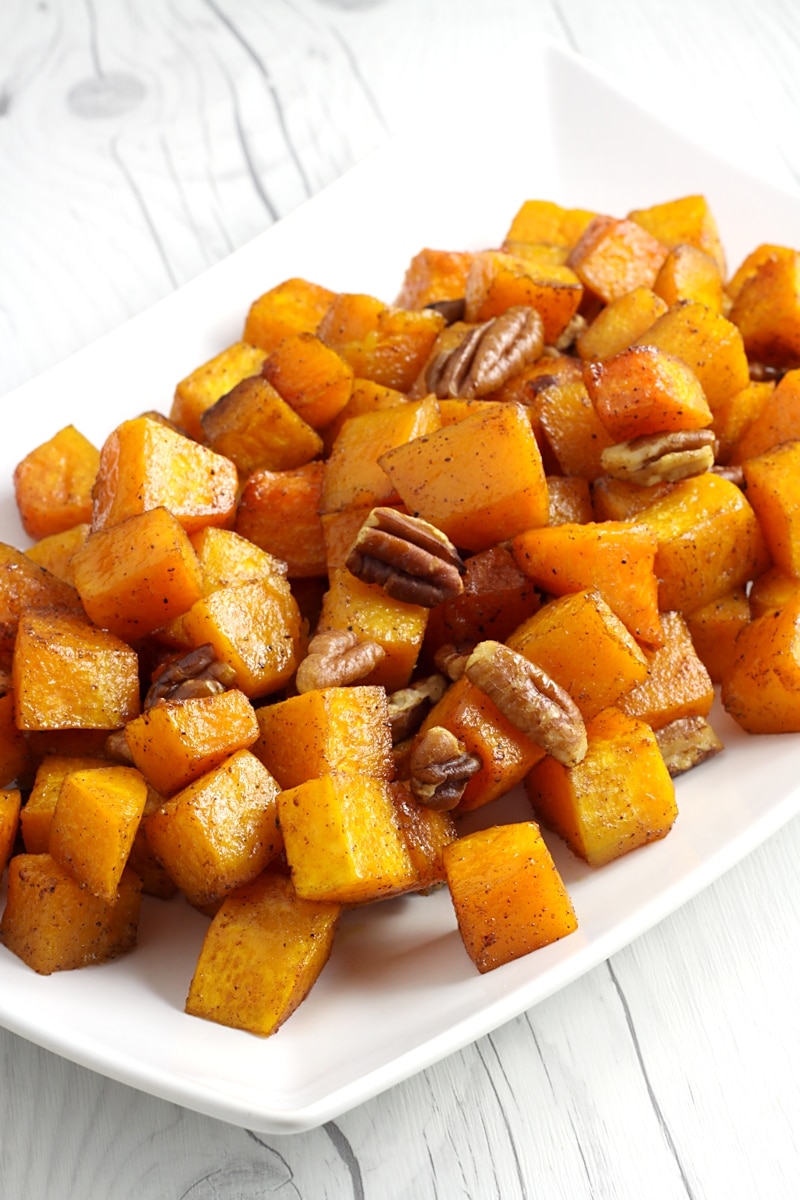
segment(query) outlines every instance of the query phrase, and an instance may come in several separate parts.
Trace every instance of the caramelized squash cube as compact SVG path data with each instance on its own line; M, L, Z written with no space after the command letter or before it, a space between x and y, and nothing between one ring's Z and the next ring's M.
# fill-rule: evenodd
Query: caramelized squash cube
M202 417L204 440L211 449L233 462L243 479L258 469L282 470L293 469L310 461L322 452L322 441L319 435L263 376L259 375L243 380L206 410Z
M55 810L64 779L70 771L87 770L106 764L100 757L88 755L67 755L54 753L46 756L37 767L31 791L21 813L20 825L24 847L28 854L39 854L48 852Z
M234 530L207 527L190 537L190 541L196 553L201 570L203 595L207 596L220 588L236 584L274 578L284 580L287 575L286 563L258 546Z
M740 330L747 355L755 361L785 367L794 367L800 359L800 251L791 255L768 258L742 286L730 312L730 319Z
M72 425L67 425L47 441L27 454L15 468L13 479L16 500L23 526L30 538L37 539L62 532L91 519L92 505L92 489L99 465L99 453L96 447Z
M287 337L300 333L313 333L335 296L334 292L314 282L298 277L292 277L273 287L253 301L248 311L243 333L244 342L256 347L269 354Z
M548 343L555 342L578 310L583 294L580 279L568 266L557 263L532 262L501 251L490 250L474 254L467 279L465 319L467 323L483 322L500 315L509 308L520 305L535 308L543 322L544 339Z
M316 331L318 336L350 365L356 376L404 392L410 389L427 359L436 338L445 323L444 317L431 308L417 311L386 305L372 296L342 292L332 300Z
M32 755L25 735L17 726L13 690L9 688L0 695L0 787L5 788L30 768Z
M530 199L524 201L515 214L504 239L504 243L509 241L567 247L573 246L597 214L588 210L572 208L568 209L550 200Z
M88 520L62 532L43 537L26 549L25 553L31 560L71 586L74 586L74 575L72 567L73 556L85 543L91 531L91 526Z
M736 644L736 659L722 677L721 695L724 708L742 728L752 734L800 732L800 642L797 632L800 621L800 592L781 609L773 610L755 618L740 632Z
M667 254L666 246L633 221L598 214L587 227L569 256L568 263L586 289L605 303L610 303L636 287L643 286L652 289L657 275Z
M721 276L726 276L726 264L716 219L706 198L702 195L693 194L631 211L627 218L634 221L667 246L671 248L685 243L695 247L711 256Z
M467 952L481 974L485 973L567 936L577 928L577 921L571 900L536 823L532 821L492 827L469 834L451 843L444 851L445 870L460 934Z
M747 594L747 598L751 617L753 618L782 609L793 603L796 596L800 594L800 580L775 567L770 567L753 581Z
M97 765L92 768L68 771L63 780L54 813L48 849L53 858L73 876L81 886L96 896L111 903L117 899L119 885L147 799L147 786L141 774L133 767L114 765Z
M693 370L703 389L708 404L712 411L750 382L748 361L741 333L731 321L697 301L682 301L658 318L633 344L655 346L680 359Z
M668 307L665 301L650 288L639 285L602 308L576 339L576 348L581 360L601 360L610 358L627 348L650 328L657 318L667 311Z
M800 580L800 440L789 441L758 457L746 461L743 467L748 500L755 512L764 535L775 567Z
M33 561L27 554L5 543L0 543L0 661L9 663L14 646L20 615L26 608L49 608L82 613L83 609L76 589Z
M289 878L267 871L251 883L243 886L226 898L207 930L187 997L185 1011L191 1015L265 1037L273 1035L307 995L329 958L341 909L339 904L298 898Z
M165 796L169 796L218 765L238 750L251 747L258 737L259 729L254 708L246 696L237 687L213 695L176 700L161 700L125 726L125 738L135 765L153 789Z
M386 779L391 777L393 768L392 749L387 698L384 687L354 685L313 690L258 709L256 713L259 736L252 749L283 788L291 788L311 778L332 773L359 773Z
M638 346L627 349L607 361L587 363L584 372L586 386L600 420L615 442L621 442L641 436L663 432L704 429L712 422L712 414L697 376L683 361L653 346Z
M752 419L733 446L729 456L729 462L737 465L770 451L784 442L800 439L800 368L787 371L780 381L764 398L761 404L755 405Z
M256 878L284 847L278 823L278 784L259 760L249 749L242 749L165 801L160 808L144 819L145 834L156 855L190 903L200 906L214 902L234 889Z
M390 786L387 782L364 774L338 774L315 778L281 792L278 798L279 818L292 879L298 895L308 899L353 904L375 901L413 888L416 883L414 868L397 822Z
M199 441L203 441L202 414L243 379L259 374L267 353L256 344L251 344L246 340L235 343L195 369L177 385L169 414L172 421L189 437Z
M262 369L263 376L304 422L317 431L324 429L343 409L351 397L354 379L353 369L346 360L314 333L302 332L287 336L269 355Z
M574 853L592 866L600 866L650 842L665 837L677 816L674 784L661 755L654 732L649 725L610 706L587 723L588 751L583 761L568 769L549 756L536 766L526 780L525 785L537 819L563 837Z
M602 452L613 444L614 440L602 423L592 403L583 379L572 379L542 388L536 396L533 408L544 439L556 463L555 470L565 475L582 477L591 482L603 476Z
M680 243L670 249L653 284L653 291L664 300L669 307L684 300L698 301L715 312L722 313L724 305L723 281L718 265L710 254L688 243Z
M405 272L400 292L394 302L399 308L419 310L437 302L462 299L465 294L466 280L473 255L468 252L447 251L423 248L411 260Z
M0 941L37 973L44 975L111 960L131 950L136 945L141 899L141 882L132 871L123 872L116 899L112 902L91 894L48 854L18 854L9 864L7 903L0 924Z
M286 563L288 576L293 579L314 577L325 573L327 564L323 526L320 511L325 467L323 461L314 461L292 470L279 471L259 470L250 475L242 490L236 516L236 532L259 547Z
M110 632L98 628L78 614L56 610L30 609L20 619L12 664L12 674L18 727L25 730L48 729L118 729L140 712L140 697L137 655L127 644Z
M686 615L686 623L695 651L707 670L712 683L718 684L736 655L735 644L739 632L751 620L751 602L745 587L738 587ZM800 581L795 581L799 592Z
M539 608L539 596L531 580L516 563L509 549L498 545L470 556L466 559L462 594L441 603L430 611L425 638L426 649L432 653L443 644L465 645L488 639L503 641L514 629Z
M407 783L397 782L390 787L398 826L405 842L416 875L415 890L426 890L445 882L444 848L458 838L457 825L449 812L435 810L417 803Z
M679 612L662 613L663 644L648 653L648 675L646 679L619 699L616 706L623 712L645 721L655 730L683 718L709 715L714 697L713 684L705 667L695 649L685 620Z

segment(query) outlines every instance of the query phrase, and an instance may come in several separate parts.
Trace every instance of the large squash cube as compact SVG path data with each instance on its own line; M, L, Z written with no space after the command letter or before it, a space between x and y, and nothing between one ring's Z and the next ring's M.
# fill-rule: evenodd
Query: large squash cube
M575 854L596 867L667 834L677 817L674 784L661 755L653 730L645 723L610 706L587 724L588 752L580 764L567 769L548 755L528 775L525 786L538 819L563 837Z
M795 368L786 372L776 386L770 384L752 385L763 389L761 395L754 397L747 422L730 449L728 461L733 464L742 464L748 460L770 451L782 443L800 438L800 369Z
M236 532L285 563L289 578L307 578L324 575L326 570L326 553L323 526L320 514L322 490L325 467L323 461L314 461L292 470L277 471L261 470L253 473L245 483L241 493L236 520Z
M49 844L50 855L93 895L111 902L116 901L119 885L147 799L147 785L136 768L113 765L99 765L88 769L70 771L64 777L55 809Z
M549 513L547 489L541 454L525 410L519 404L497 404L455 423L384 454L379 461L409 511L434 524L460 548L480 551L530 528L547 524Z
M0 941L37 973L47 975L55 971L78 968L93 963L103 963L130 950L136 945L142 885L134 872L124 871L114 903L91 894L48 854L19 854L9 864L7 903L0 924Z
M274 1033L307 996L329 957L341 909L338 903L319 902L298 897L289 878L268 872L228 896L213 919L205 937L186 1002L186 1013L265 1037Z
M259 729L255 711L251 703L239 689L233 688L217 694L180 700L161 700L125 726L125 738L135 764L149 784L162 795L169 796L218 765L236 751L250 747L258 737Z
M539 609L539 597L531 579L518 567L510 551L506 547L495 546L471 556L466 560L462 593L438 605L430 611L425 638L425 646L431 653L444 644L465 645L488 639L503 641L520 623Z
M601 360L610 358L629 347L633 341L644 333L668 308L667 303L650 288L639 286L624 294L609 304L603 307L576 339L576 348L582 360Z
M726 263L716 220L707 200L703 195L693 194L631 211L627 219L634 221L668 247L675 247L681 244L690 244L711 256L722 276L726 275Z
M525 306L535 309L542 319L545 342L552 343L558 338L578 309L583 295L583 289L577 275L565 265L558 263L537 262L500 251L490 250L475 254L469 269L465 291L465 320L469 323L483 322L500 315L510 307Z
M314 430L324 429L342 410L350 399L354 378L353 369L339 354L313 333L302 332L288 336L274 349L265 362L262 370L263 376L283 399Z
M379 686L345 686L315 689L273 704L261 706L256 713L259 736L252 749L273 775L282 788L290 788L317 776L338 772L361 773L381 778L390 778L393 770L392 747L386 690Z
M697 376L682 360L653 346L631 347L604 361L588 363L583 373L587 388L599 418L616 443L641 436L664 432L703 429L712 422L712 414Z
M480 973L485 973L567 936L578 927L572 902L535 821L493 827L469 834L451 843L443 852L447 879L460 933L466 950Z
M141 638L187 610L202 594L202 577L196 554L182 525L166 508L158 507L94 532L73 558L75 584L86 611L94 623L129 641Z
M169 510L190 534L210 525L226 526L233 522L237 497L238 477L235 465L229 460L161 422L142 416L123 422L108 437L101 448L99 469L95 486L92 522L94 530L110 526L128 517L162 506Z
M14 471L15 496L23 526L30 537L36 539L62 532L91 519L92 505L92 489L99 464L99 453L95 446L72 425L68 425L23 458Z
M30 609L20 619L12 664L12 673L18 726L24 730L58 729L118 729L140 712L140 697L137 655L127 644L110 632L98 628L78 614L46 609Z
M242 749L166 801L159 809L144 819L147 838L157 856L188 900L198 906L212 903L233 889L254 879L281 850L283 843L277 821L278 785L262 763L248 749Z
M385 780L358 774L323 775L281 792L278 799L280 825L284 839L286 855L297 894L308 899L334 901L340 903L363 903L381 899L414 887L417 877L396 818L390 786Z
M700 382L712 413L721 403L749 384L749 367L741 332L731 321L697 301L682 301L663 314L634 342L635 346L653 345L683 360L694 372Z
M789 255L781 255L765 260L743 284L730 312L730 319L740 330L748 356L756 361L781 366L795 367L800 357L800 251Z

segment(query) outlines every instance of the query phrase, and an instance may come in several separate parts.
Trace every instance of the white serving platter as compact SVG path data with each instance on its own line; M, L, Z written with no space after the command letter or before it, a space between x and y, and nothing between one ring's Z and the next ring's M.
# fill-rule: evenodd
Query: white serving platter
M207 921L181 902L146 901L137 951L112 964L40 978L0 946L0 1023L29 1040L105 1075L211 1116L263 1132L296 1132L323 1123L485 1034L569 983L662 919L743 857L800 810L800 737L747 738L719 711L713 723L726 744L725 753L678 780L679 819L668 837L600 870L590 870L554 839L549 841L576 908L581 928L567 939L482 977L477 974L462 948L448 894L404 898L347 914L324 975L302 1006L273 1039L264 1040L187 1016L182 1009ZM619 215L649 204L701 191L716 215L732 267L760 241L799 244L800 198L760 181L658 122L578 58L546 42L521 47L488 67L470 93L469 119L441 122L438 110L255 241L136 319L5 398L7 421L0 453L0 539L25 545L10 486L14 464L68 421L99 444L118 421L152 407L167 412L176 381L240 336L250 300L287 277L303 276L337 290L369 292L391 302L411 256L422 247L477 248L499 244L522 199L537 197ZM480 813L485 824L531 815L519 793Z

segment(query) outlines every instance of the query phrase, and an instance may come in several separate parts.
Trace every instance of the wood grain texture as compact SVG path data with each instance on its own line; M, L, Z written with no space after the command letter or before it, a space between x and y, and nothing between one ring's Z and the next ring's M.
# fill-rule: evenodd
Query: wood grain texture
M0 15L0 393L110 330L222 258L331 181L406 122L464 120L481 97L481 55L500 53L511 38L547 34L578 50L640 96L646 106L772 176L800 179L799 7L791 0L729 0L722 20L718 0L672 0L671 4L580 0L181 0L146 5L134 0L2 0ZM800 1042L797 1017L800 910L800 821L795 821L694 901L584 978L490 1036L322 1128L294 1137L257 1136L112 1083L0 1030L0 1195L31 1200L323 1198L646 1200L790 1200L800 1173ZM454 86L465 63L474 63L474 84L466 95Z

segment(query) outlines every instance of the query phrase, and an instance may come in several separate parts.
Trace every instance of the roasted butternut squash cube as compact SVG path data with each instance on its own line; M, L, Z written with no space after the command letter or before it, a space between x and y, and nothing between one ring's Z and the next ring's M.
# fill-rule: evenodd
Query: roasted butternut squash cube
M0 787L5 787L16 780L30 768L32 760L31 752L25 735L17 726L13 690L8 688L0 696Z
M251 699L267 695L279 689L292 677L299 661L302 631L299 608L287 581L277 576L218 588L194 604L182 618L181 625L192 646L211 644L218 659L229 664L236 673L236 685Z
M656 500L668 494L673 487L673 483L665 482L648 485L643 485L609 476L602 476L592 484L592 501L595 521L619 521L626 520L646 508Z
M208 527L189 537L200 564L203 595L207 596L222 587L265 579L285 580L287 573L286 563L258 546L236 531L212 527Z
M577 208L566 208L552 201L539 199L529 199L524 201L515 214L503 241L511 241L567 247L573 246L597 214L591 211Z
M764 535L775 567L800 580L800 440L786 442L761 456L746 461L743 466L747 498L755 512Z
M416 877L415 890L426 890L445 882L444 848L458 837L457 826L451 814L445 811L438 811L416 803L406 782L398 782L391 785L391 793L398 825L410 856Z
M86 755L67 755L54 753L46 756L37 767L31 791L21 813L20 826L25 851L30 854L39 854L48 852L55 810L64 778L71 771L92 769L109 763L98 756Z
M361 505L344 509L334 513L323 514L321 518L325 543L326 561L326 570L331 577L335 571L344 568L359 531L372 510L373 505ZM397 505L398 509L404 511L401 506Z
M411 260L405 272L401 289L394 303L400 308L419 310L440 301L457 300L464 297L467 276L473 255L468 252L447 251L423 248Z
M706 198L701 195L690 195L633 210L628 215L628 219L635 221L660 241L669 247L687 243L709 254L715 262L721 276L726 276L726 264L717 222Z
M93 529L100 529L162 505L170 511L190 534L210 525L227 526L233 522L237 497L238 477L234 463L163 424L148 417L138 417L124 422L111 433L101 448L100 465L94 490Z
M781 609L792 603L800 591L800 580L775 567L770 567L753 581L747 594L748 603L751 617L754 618Z
M659 606L662 611L690 612L754 578L769 566L770 558L765 539L752 506L734 483L714 473L707 473L677 482L668 493L630 519L656 536L657 544L655 570L659 580Z
M539 589L560 596L587 591L598 591L638 641L657 646L664 639L658 607L658 581L654 567L657 545L655 536L646 529L638 529L625 522L605 522L578 524L569 523L527 531L512 539L511 550L520 569L528 575Z
M477 756L481 763L480 770L469 779L459 804L460 812L470 811L483 806L503 795L523 779L528 771L546 752L531 741L502 714L491 699L462 676L446 692L428 713L415 740L421 739L429 729L439 725L454 734L469 753Z
M36 563L23 552L5 543L0 543L0 662L9 662L14 645L20 615L26 608L49 608L83 613L81 602L76 589Z
M797 631L800 620L800 593L782 607L752 620L739 634L736 644L736 658L722 678L721 695L724 708L742 728L753 734L800 732L800 642Z
M577 311L583 295L583 289L577 276L568 266L556 263L532 262L501 251L490 250L476 253L470 266L465 291L465 319L467 323L480 323L500 315L509 308L520 305L535 309L542 319L545 343L555 342Z
M554 383L538 391L533 404L532 411L556 464L556 471L568 476L579 476L591 482L603 476L602 452L615 442L599 418L589 396L585 383L580 379Z
M708 716L714 697L713 684L705 667L695 649L685 620L680 613L669 612L662 615L663 645L648 652L648 676L644 681L618 699L616 707L629 715L645 721L655 730L677 720L695 716Z
M667 311L668 304L650 288L638 285L602 308L576 339L576 348L581 360L601 360L610 358L626 349L652 325L657 318Z
M374 641L384 649L385 657L360 683L371 685L382 685L389 693L405 686L409 682L421 650L429 613L427 608L397 600L387 595L379 585L364 583L345 569L333 569L330 574L329 587L323 598L318 627L320 632L332 629L351 630L362 640Z
M800 369L794 369L787 372L776 386L764 398L762 403L755 406L752 418L731 449L727 460L732 464L738 465L767 452L785 442L800 439Z
M335 296L334 292L317 283L298 277L292 277L273 287L253 301L248 311L243 333L244 341L268 353L272 352L285 337L304 332L313 333Z
M588 480L579 476L556 476L547 476L549 508L549 517L548 522L551 526L568 523L582 524L592 521L594 517L591 488Z
M750 382L748 361L741 333L735 324L720 314L695 301L682 301L658 318L633 344L655 346L679 358L692 369L699 380L710 408L714 412L718 406Z
M532 821L494 827L465 835L444 849L444 858L447 880L461 937L468 955L482 974L565 937L577 928L577 920L571 900L536 823Z
M318 336L350 365L356 376L404 392L409 390L426 360L438 334L445 324L444 317L431 308L418 311L386 305L376 298L364 294L341 293L333 299L316 330Z
M258 469L282 470L293 469L310 461L321 453L323 444L319 435L278 392L267 379L260 375L243 380L203 413L202 420L205 441L210 448L232 461L243 479Z
M532 581L517 565L512 554L506 547L495 546L467 558L463 578L463 593L440 604L430 611L425 638L426 649L432 654L443 644L465 645L488 639L503 641L524 620L538 609L540 600Z
M258 470L249 477L241 492L236 519L236 531L242 536L286 563L288 576L293 579L323 575L326 570L326 552L323 527L320 513L324 468L323 461L314 461L292 470L280 471Z
M526 529L547 524L549 513L546 481L540 450L523 407L503 403L382 454L380 463L407 508L444 532L458 547L479 552Z
M756 361L779 366L794 367L800 358L800 252L791 255L768 258L742 286L730 312L730 319L740 330L748 357Z
M731 463L734 458L739 463L749 456L745 443L749 429L754 424L775 390L775 381L754 381L719 405L713 415L712 429L717 439L716 462L725 465ZM783 440L779 435L777 441Z
M717 263L707 252L687 243L680 243L671 248L660 269L653 285L653 291L670 306L685 300L699 301L713 311L722 313L724 305L723 280Z
M256 713L259 736L252 749L283 788L291 788L311 778L331 773L360 773L388 780L393 772L392 746L386 693L383 687L354 685L312 690L276 703L260 707Z
M651 289L667 253L667 247L635 222L599 214L589 224L572 250L567 263L586 288L606 304L613 301L636 287L643 286Z
M390 504L397 500L396 487L383 469L380 461L387 452L439 429L440 425L438 406L434 396L352 417L342 427L325 466L320 512L329 513L356 506Z
M708 672L712 683L718 684L735 656L735 645L738 634L751 618L751 605L745 587L738 587L686 615L686 624L696 653Z
M127 644L110 632L98 628L79 615L58 610L30 609L20 619L12 664L12 674L18 727L22 729L118 729L140 712L140 699L137 655Z
M114 902L95 896L80 885L66 869L46 854L17 854L9 864L7 903L0 924L0 941L37 973L47 975L59 970L73 969L111 960L133 949L136 944L141 900L141 882L132 871L124 871Z
M653 346L630 347L607 360L587 363L583 379L600 420L616 443L654 433L704 429L712 422L712 414L697 376L683 361Z
M99 453L96 447L72 425L67 425L48 440L25 456L15 469L13 478L16 502L25 531L33 540L62 532L91 519L92 507L92 489L99 464Z
M364 774L341 774L320 776L283 791L278 796L279 818L292 878L297 894L307 899L352 904L374 901L414 888L416 878L412 862L397 823L390 786L387 781Z
M19 788L4 789L0 791L0 876L1 878L14 850L18 830L21 805L21 792Z
M97 625L128 641L143 637L186 611L202 594L202 578L197 556L182 525L166 508L158 507L125 519L106 528L95 531L72 559L75 584L86 612Z
M665 837L677 817L674 784L661 755L654 732L649 725L610 706L587 723L588 751L583 761L568 769L549 756L535 767L524 783L537 819L563 837L574 853L594 867L603 865L647 843Z
M170 410L170 419L189 437L199 441L203 440L202 414L242 380L259 373L266 357L266 352L256 344L251 344L246 340L235 343L195 369L177 385Z
M745 284L755 276L762 265L769 260L778 259L792 259L796 251L790 247L769 243L762 243L746 255L742 262L726 283L726 292L731 302L736 300Z
M156 855L190 903L199 906L214 902L235 888L256 878L284 847L277 819L278 784L255 755L248 749L242 749L168 799L144 821L146 836Z
M612 704L646 678L648 668L646 656L628 629L614 613L599 592L588 590L549 601L535 614L524 622L506 641L509 646L541 667L554 681L567 690L587 721Z
M334 350L313 333L302 332L286 336L270 354L262 367L262 375L304 422L317 431L324 429L342 410L349 401L355 376L352 367Z
M350 398L344 407L322 432L324 446L323 457L328 458L345 423L353 417L407 405L410 399L424 399L428 389L414 387L407 393L363 379L354 379Z
M251 747L258 737L259 729L253 705L239 689L234 688L213 695L176 700L161 700L126 725L125 738L134 763L152 788L164 796L169 796L218 765L237 750Z
M206 934L184 1007L186 1013L264 1037L274 1034L304 1000L329 958L341 909L338 903L312 901L298 897L289 878L267 871L257 879L228 896L213 919Z
M68 771L62 782L54 813L48 849L53 858L73 876L81 886L96 896L112 903L116 900L121 879L145 805L147 785L139 771L132 767L113 765L98 765L91 768Z
M74 587L74 576L72 568L72 560L75 552L85 544L92 527L88 521L79 524L68 530L43 537L26 549L25 553L34 562L68 584Z

